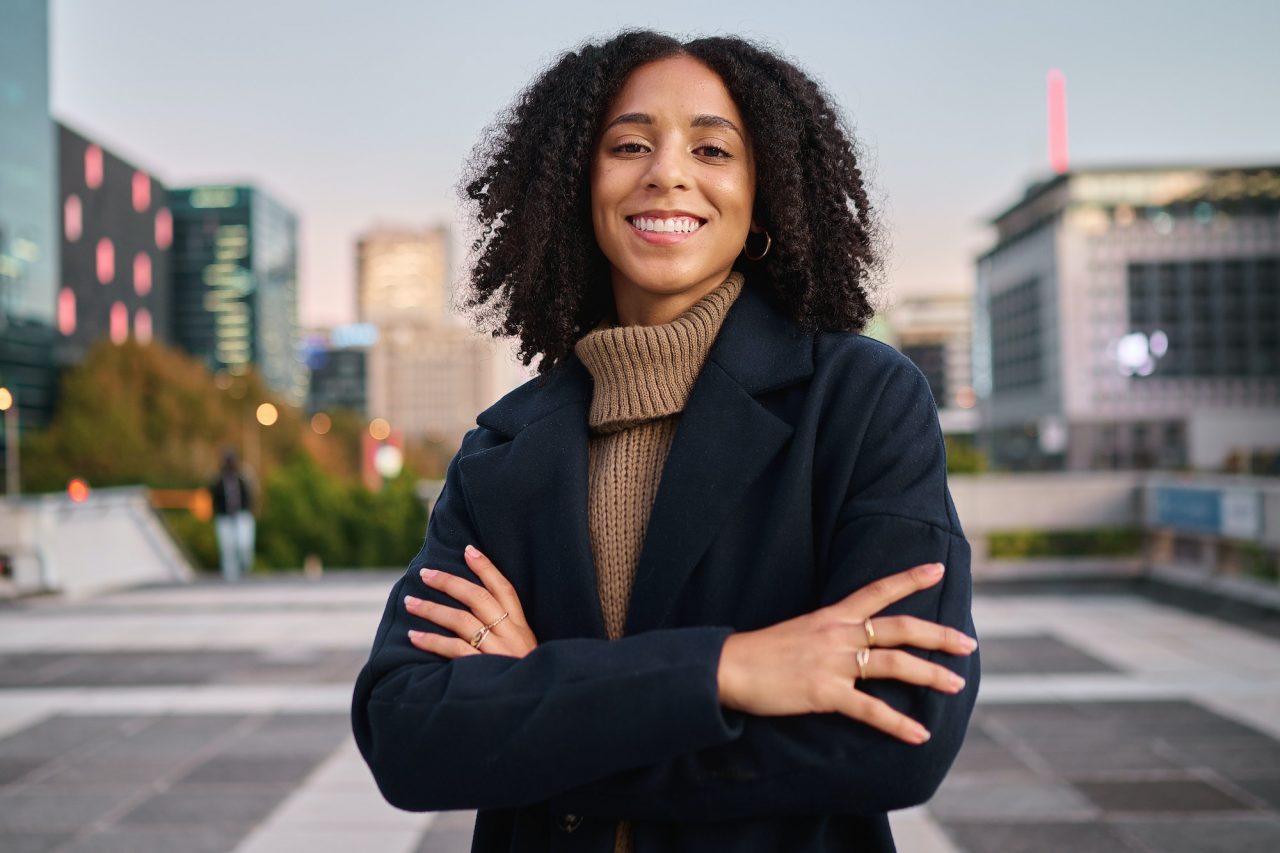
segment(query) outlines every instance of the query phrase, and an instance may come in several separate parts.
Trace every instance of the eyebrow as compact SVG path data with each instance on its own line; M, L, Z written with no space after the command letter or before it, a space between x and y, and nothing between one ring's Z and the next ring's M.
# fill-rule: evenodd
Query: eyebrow
M736 133L745 140L745 136L739 128L731 121L723 117L712 114L700 114L693 117L689 125L694 128L717 127L727 129ZM654 121L650 114L634 112L620 115L608 123L604 129L606 131L620 124L634 124L653 125Z

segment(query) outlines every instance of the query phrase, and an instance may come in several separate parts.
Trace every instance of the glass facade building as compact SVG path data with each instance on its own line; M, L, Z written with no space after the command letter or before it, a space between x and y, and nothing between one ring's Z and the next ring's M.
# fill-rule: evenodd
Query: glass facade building
M254 365L270 388L295 406L304 404L307 394L307 370L301 358L297 302L297 219L290 211L257 188L241 185L219 185L172 189L170 195L174 235L172 255L173 289L173 332L175 341L214 370L240 375Z
M47 0L13 0L0 6L0 383L15 392L24 429L43 425L52 414L56 377L53 349L55 340L55 307L59 268L57 196L56 129L49 110L49 16Z

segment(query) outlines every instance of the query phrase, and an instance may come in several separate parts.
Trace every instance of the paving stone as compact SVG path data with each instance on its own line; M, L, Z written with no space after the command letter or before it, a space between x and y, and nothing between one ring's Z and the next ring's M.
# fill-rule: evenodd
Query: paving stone
M179 828L111 827L88 836L63 849L59 853L229 853L248 831L248 827L189 825Z
M47 764L46 760L38 759L0 758L0 786L8 785L18 781L31 774L34 770Z
M120 826L157 825L207 825L251 828L273 811L289 792L293 786L256 786L251 790L242 789L230 790L225 786L182 784L146 799L118 820Z
M952 766L951 773L974 774L1008 772L1026 772L1029 768L1015 754L993 742L985 743L971 743L966 741Z
M1052 771L1071 778L1085 777L1090 775L1129 772L1184 770L1184 766L1139 743L1105 742L1083 745L1065 744L1060 742L1033 742L1029 745Z
M1280 818L1263 816L1183 820L1145 821L1127 820L1117 821L1112 824L1122 834L1132 837L1149 849L1167 853L1271 853L1280 849Z
M947 822L943 826L947 834L965 853L1138 853L1141 849L1131 845L1119 832L1104 824L1051 822L1036 823L974 822L953 823Z
M1175 740L1185 738L1250 738L1267 736L1249 726L1187 701L1166 700L1162 701L1116 701L1089 703L1083 706L1084 711L1091 716L1137 735Z
M412 853L469 853L470 849L476 815L475 811L450 811L436 814L430 827L423 835L421 840Z
M1169 752L1188 765L1209 768L1227 777L1258 775L1262 776L1275 775L1280 765L1280 742L1263 736L1248 738L1210 739L1199 740L1187 738L1169 742Z
M1250 778L1237 778L1231 780L1234 784L1269 804L1273 810L1280 811L1280 775L1275 776Z
M945 820L984 820L997 821L1013 819L1062 820L1077 820L1097 815L1098 809L1079 792L1068 785L1027 774L1020 778L1000 777L954 777L946 780L929 804L929 812Z
M127 784L145 785L158 783L172 776L190 759L184 755L153 756L147 757L93 754L68 760L61 760L47 765L34 777L44 783L89 789Z
M199 765L180 779L179 783L218 784L265 784L300 783L313 771L320 761L319 756L297 757L249 757L219 756Z
M85 747L119 739L139 725L138 716L84 716L56 715L12 734L0 741L0 758L33 759L53 758Z
M0 831L23 833L53 833L74 832L94 822L136 795L136 788L129 787L115 790L101 790L90 793L69 791L19 789L0 793Z
M45 853L56 850L75 836L64 834L32 833L6 833L0 832L0 849L7 853Z
M1252 810L1250 805L1201 780L1189 779L1105 781L1075 782L1074 786L1107 812L1162 812L1179 813L1213 811L1233 811Z
M1073 673L1117 673L1121 670L1051 635L1045 634L1026 634L1014 636L1007 635L982 639L982 670L984 675Z

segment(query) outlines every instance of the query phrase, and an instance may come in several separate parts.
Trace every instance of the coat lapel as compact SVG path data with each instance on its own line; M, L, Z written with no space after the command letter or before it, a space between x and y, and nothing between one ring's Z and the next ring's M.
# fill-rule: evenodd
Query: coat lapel
M763 406L757 396L804 380L813 373L812 338L783 315L761 289L748 283L730 309L680 417L648 523L626 619L626 635L663 627L686 581L735 506L747 498L748 489L791 436L793 427ZM522 518L533 501L550 502L554 529L545 531L545 541L558 559L539 570L538 584L553 583L563 592L564 620L555 621L572 634L605 637L587 519L590 374L573 354L542 383L528 382L480 414L476 421L513 439L460 461L460 468L479 528L497 530Z
M633 634L665 626L684 585L735 506L747 499L749 488L792 435L793 428L755 399L759 395L800 381L812 374L812 336L804 334L775 308L758 288L747 285L730 309L681 414L648 523L629 605L624 634Z
M529 550L550 558L538 570L537 586L555 589L556 606L553 615L540 619L537 632L541 639L588 636L604 639L607 635L598 593L588 525L588 410L591 392L591 375L576 357L572 357L549 376L527 382L478 415L477 422L512 439L460 460L459 469L477 528L484 538L500 537L513 525L537 523Z

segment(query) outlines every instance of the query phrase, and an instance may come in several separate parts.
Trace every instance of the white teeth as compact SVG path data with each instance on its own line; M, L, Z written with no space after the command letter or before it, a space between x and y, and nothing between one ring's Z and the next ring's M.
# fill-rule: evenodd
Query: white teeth
M661 232L677 232L686 233L698 230L701 224L699 220L688 217L681 217L662 219L637 217L631 219L633 226L642 231Z

